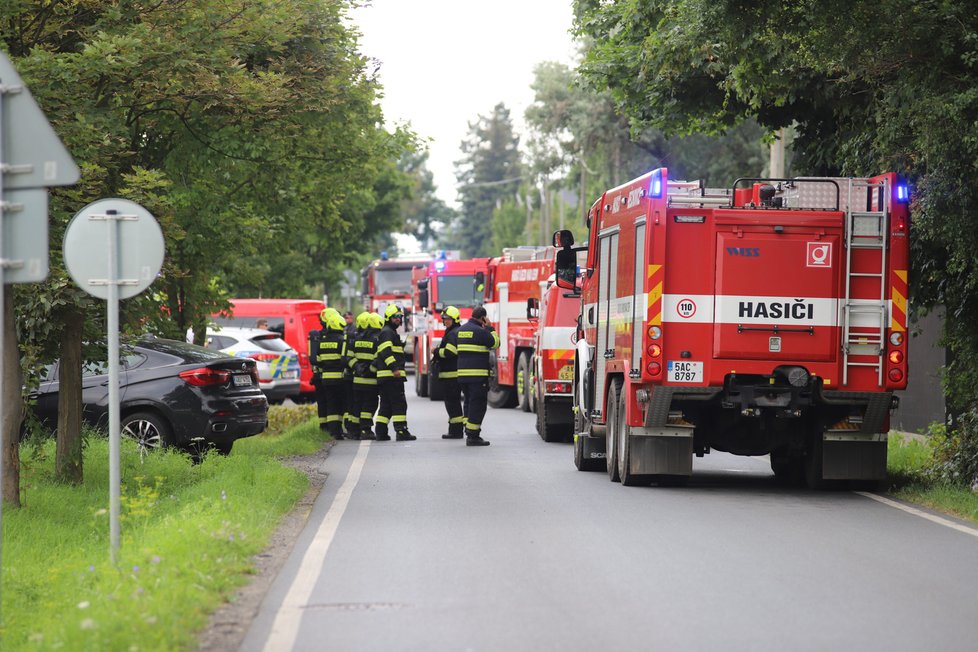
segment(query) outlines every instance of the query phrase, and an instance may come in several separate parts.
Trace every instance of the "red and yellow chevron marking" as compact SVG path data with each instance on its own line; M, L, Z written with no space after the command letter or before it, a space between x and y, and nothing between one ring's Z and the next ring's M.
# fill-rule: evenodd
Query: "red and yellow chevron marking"
M891 299L892 307L891 330L898 331L906 331L907 327L907 297L908 291L907 274L907 270L894 270L891 276Z
M648 267L647 286L650 288L648 294L648 306L647 317L648 325L661 325L662 321L662 303L664 276L663 266L651 264Z
M573 360L575 353L575 349L554 349L548 351L547 354L548 359L555 361L563 360L566 361Z

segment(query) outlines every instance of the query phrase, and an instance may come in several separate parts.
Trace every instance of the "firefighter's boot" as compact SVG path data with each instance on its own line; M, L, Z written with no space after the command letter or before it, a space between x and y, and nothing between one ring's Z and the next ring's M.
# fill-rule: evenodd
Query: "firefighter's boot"
M486 446L490 445L490 442L482 438L480 430L472 430L466 429L466 446Z
M375 424L375 437L376 441L390 441L391 439L388 433L388 428L387 424L381 423Z
M442 435L442 439L460 439L464 436L462 423L450 423L449 426L448 433Z
M417 437L413 435L405 428L404 429L398 430L396 434L396 441L413 441L417 439Z

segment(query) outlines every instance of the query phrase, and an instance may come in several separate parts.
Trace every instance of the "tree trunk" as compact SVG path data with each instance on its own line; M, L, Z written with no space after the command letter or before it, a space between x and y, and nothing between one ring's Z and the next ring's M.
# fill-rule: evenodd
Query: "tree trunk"
M71 310L65 316L61 338L61 359L60 357L57 438L55 465L55 475L57 480L78 486L83 480L82 438L82 331L84 324L84 314L77 310Z
M0 419L0 459L3 481L0 490L4 504L20 508L19 465L19 433L23 415L22 378L19 350L14 319L12 286L8 285L4 289L4 298L2 307L3 341L2 349L3 353L0 372L3 376L3 393L0 397L0 411L3 415Z

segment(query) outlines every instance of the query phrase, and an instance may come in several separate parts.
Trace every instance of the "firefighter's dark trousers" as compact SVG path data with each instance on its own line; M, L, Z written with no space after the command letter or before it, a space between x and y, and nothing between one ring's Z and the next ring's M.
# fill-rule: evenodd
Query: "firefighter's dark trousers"
M345 410L345 391L342 382L327 384L321 380L316 389L317 408L320 429L337 438L342 436L342 416Z
M354 403L349 412L356 415L357 423L356 427L361 435L367 434L372 431L374 416L378 407L378 384L369 384L357 383L353 386Z
M344 432L349 433L354 436L359 435L359 416L355 411L355 406L354 383L353 376L350 375L344 378L343 384L345 396L343 419L342 424Z
M481 436L482 425L487 409L488 379L460 379L459 383L464 394L463 411L465 422L465 436L472 438Z
M448 416L448 434L453 435L459 435L463 434L464 424L464 419L461 398L461 387L456 378L451 378L447 379L438 379L444 389L444 400L445 406Z
M398 378L377 381L380 398L378 414L376 418L375 432L378 437L388 436L388 423L392 426L395 432L400 432L407 429L407 405L405 391L405 380Z

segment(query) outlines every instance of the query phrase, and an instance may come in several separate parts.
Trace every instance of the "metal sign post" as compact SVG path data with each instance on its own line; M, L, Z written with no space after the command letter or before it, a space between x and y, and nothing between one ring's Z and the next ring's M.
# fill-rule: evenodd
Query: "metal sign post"
M116 564L120 542L120 497L121 493L120 454L121 438L119 396L119 300L137 295L151 284L161 269L164 256L164 241L162 232L154 217L140 205L124 199L103 199L88 205L75 215L66 230L64 244L64 260L70 276L85 292L107 301L107 325L109 392L109 469L110 559Z
M0 323L5 317L5 283L42 282L48 275L47 187L72 185L80 178L79 169L23 83L6 54L0 50ZM5 453L6 434L2 427L2 407L0 409L0 454ZM0 553L2 549L2 495L0 495ZM0 402L4 392L4 371L0 368ZM0 367L4 358L3 338L0 334ZM3 460L0 458L0 493L3 485ZM2 554L0 554L0 575L2 580Z

